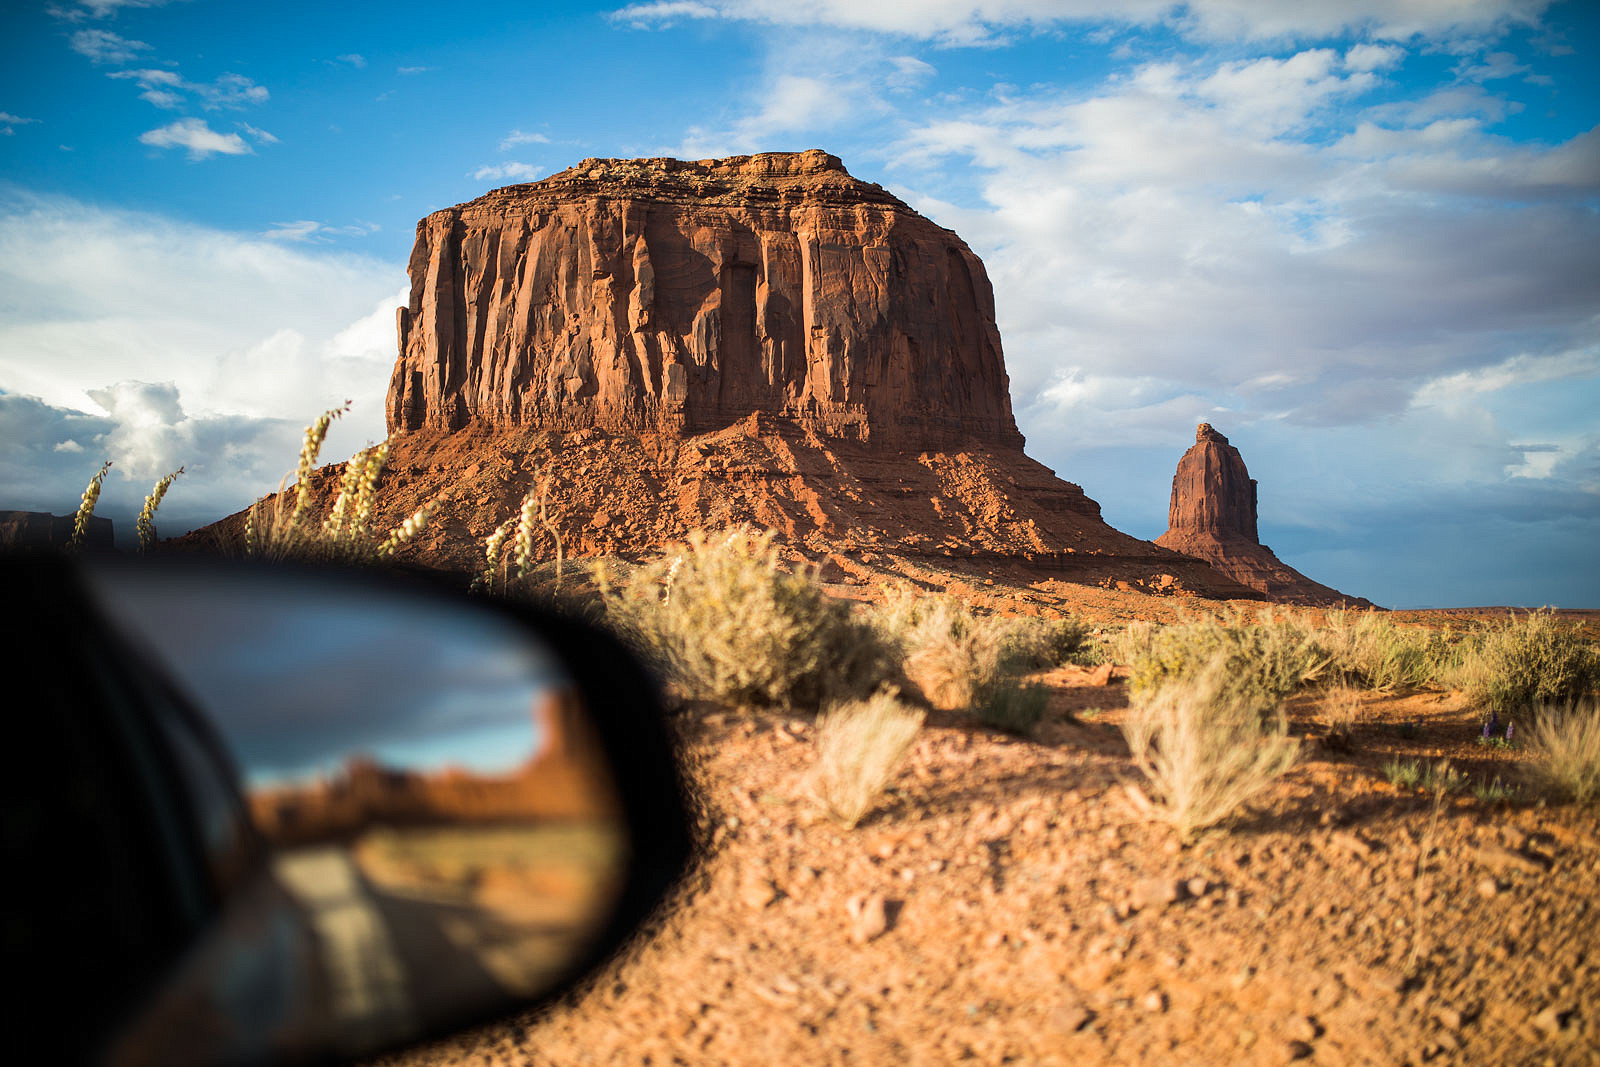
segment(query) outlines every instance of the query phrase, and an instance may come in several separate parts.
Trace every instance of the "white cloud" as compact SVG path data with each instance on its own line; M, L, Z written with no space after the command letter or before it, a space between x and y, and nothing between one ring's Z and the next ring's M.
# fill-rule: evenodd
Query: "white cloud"
M515 129L505 136L499 143L498 147L500 151L506 151L515 146L526 144L550 144L549 136L536 132L526 132L519 129Z
M343 226L329 226L314 220L296 220L298 221L273 223L273 228L263 232L263 236L270 240L300 242L326 243L331 237L362 237L378 231L380 226L368 222Z
M875 0L816 0L802 5L785 0L657 0L624 6L611 14L613 21L638 27L669 26L686 19L731 19L785 26L813 26L901 35L953 45L991 44L1002 31L1070 22L1146 26L1166 24L1191 37L1211 41L1298 39L1362 32L1377 39L1404 40L1417 35L1438 37L1497 32L1511 25L1533 25L1551 0L1459 0L1445 4L1432 0L1309 0L1292 4L1269 0L1193 0L1179 5L1167 0L1129 0L1114 6L1099 0Z
M183 94L192 94L206 110L239 109L247 106L264 104L270 97L270 92L247 77L233 73L224 73L210 83L187 82L175 69L135 69L108 73L108 77L119 80L133 80L142 90L140 97L158 107L171 110L183 106L187 99Z
M197 522L212 521L275 487L280 476L293 468L300 429L320 411L352 398L355 407L331 433L324 457L331 462L384 435L384 394L395 357L394 309L407 298L403 265L247 237L145 215L107 211L65 199L9 195L0 200L0 288L14 296L0 311L0 481L15 490L15 506L61 511L74 497L93 469L78 469L100 454L118 461L112 476L132 518L151 479L183 463L189 472L162 510L174 522L187 513Z
M1405 49L1395 45L1379 45L1362 43L1352 46L1345 52L1344 65L1350 70L1373 72L1391 69L1401 63L1405 56Z
M269 132L240 121L237 126L252 138L260 143L269 144L275 144L280 143L280 139Z
M76 31L70 39L70 48L97 64L119 64L133 61L143 52L149 51L152 47L145 42L124 38L110 31L92 28Z
M367 65L367 61L361 54L355 53L350 53L337 56L336 61L347 64L356 69L364 69Z
M250 148L238 134L230 133L225 134L212 130L204 120L191 118L176 121L167 125L141 134L139 138L141 143L160 148L181 147L187 149L190 160L200 160L214 154L240 155L253 153Z
M80 21L86 17L99 19L113 17L122 9L152 8L164 6L172 0L77 0L77 7L52 7L47 9L51 15L71 21Z
M418 65L416 66L401 66L396 68L396 73L403 76L412 76L434 70L435 68L431 66Z
M523 162L509 161L504 163L481 166L471 172L470 177L476 181L496 181L527 182L537 179L543 168Z
M27 125L36 124L41 120L14 115L0 110L0 136L13 136L15 132L15 127L19 125Z

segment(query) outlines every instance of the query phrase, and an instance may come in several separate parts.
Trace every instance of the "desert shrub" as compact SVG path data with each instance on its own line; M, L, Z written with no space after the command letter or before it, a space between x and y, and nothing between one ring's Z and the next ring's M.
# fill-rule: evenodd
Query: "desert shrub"
M923 722L923 713L901 704L893 690L881 690L869 699L831 705L820 718L817 726L816 759L809 779L812 795L830 816L848 828L856 825L872 808L876 800L895 775L897 767L917 737Z
M1340 685L1328 688L1318 698L1316 720L1325 732L1325 743L1336 749L1348 748L1352 741L1355 727L1366 718L1366 711L1360 691L1352 687Z
M699 530L667 558L636 568L618 583L602 571L601 590L608 617L690 697L732 703L818 707L825 699L855 696L873 691L887 673L887 658L871 627L853 618L848 605L828 598L811 569L789 574L782 569L772 532L758 533L742 527L715 538Z
M425 527L437 506L432 500L384 535L370 528L379 481L388 460L387 442L359 451L346 463L337 497L324 521L318 524L311 516L313 497L312 476L331 423L349 410L349 403L325 412L305 430L296 473L296 486L291 500L282 483L270 506L260 500L248 510L241 549L245 555L269 559L295 558L342 563L374 563L384 561Z
M1526 735L1531 756L1530 774L1544 792L1583 804L1600 801L1600 701L1590 699L1540 707Z
M1304 615L1297 622L1328 656L1330 672L1342 678L1347 685L1383 692L1421 688L1433 680L1436 662L1443 652L1444 638L1419 627L1401 627L1375 611L1358 612L1328 611L1321 626L1312 625Z
M1159 627L1148 621L1134 620L1117 629L1101 635L1096 643L1101 660L1121 665L1129 665L1149 655Z
M1423 769L1419 761L1403 761L1395 757L1385 762L1380 769L1389 783L1403 789L1415 789L1422 781Z
M1029 618L1012 619L1004 638L1003 661L1022 669L1044 669L1068 664L1093 665L1099 661L1099 650L1091 638L1091 629L1088 623L1074 616L1066 615L1055 619Z
M1020 735L1028 735L1044 717L1048 701L1048 688L1042 684L1024 682L1016 676L1004 675L977 693L972 708L977 719L987 727Z
M1576 701L1600 688L1600 657L1576 627L1564 622L1545 609L1515 617L1502 624L1483 628L1470 639L1461 661L1449 680L1465 692L1469 700L1493 714L1509 716L1537 706Z
M887 645L899 654L906 678L916 684L931 705L944 710L973 709L985 723L1023 732L1043 714L1043 696L1020 684L1020 677L1026 672L1067 662L1085 649L1088 627L1071 616L1053 620L980 615L955 597L922 595L906 590L887 589L872 615L873 624Z
M1294 623L1267 615L1251 623L1238 614L1227 620L1202 619L1154 630L1146 646L1132 649L1130 689L1134 694L1154 692L1170 684L1194 680L1220 663L1216 684L1223 688L1219 698L1230 704L1251 705L1268 712L1294 691L1320 677L1331 660L1312 634Z
M1260 693L1254 697L1230 681L1233 659L1224 649L1197 670L1180 677L1172 677L1136 693L1121 727L1137 767L1150 780L1160 812L1184 843L1192 842L1198 831L1227 819L1235 810L1271 786L1298 759L1299 741L1289 737L1284 717L1272 714Z

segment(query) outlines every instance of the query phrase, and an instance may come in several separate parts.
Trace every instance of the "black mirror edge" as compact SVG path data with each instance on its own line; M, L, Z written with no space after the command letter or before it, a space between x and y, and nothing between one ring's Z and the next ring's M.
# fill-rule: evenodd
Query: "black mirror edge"
M94 565L285 572L291 570L353 585L393 591L397 586L495 614L547 645L561 660L582 693L589 720L614 776L632 851L628 878L607 922L597 932L587 953L574 960L544 994L507 1009L503 1007L361 1054L363 1060L457 1035L543 1009L578 989L633 940L669 898L691 867L695 849L690 800L681 772L678 747L656 679L619 637L599 625L530 603L501 596L468 593L468 580L455 573L424 567L367 568L307 562L241 560L194 553L172 554L136 559L96 557ZM66 585L73 608L88 609L81 621L106 629L83 584L78 560L61 552L0 552L0 569L35 572L32 587L40 593Z

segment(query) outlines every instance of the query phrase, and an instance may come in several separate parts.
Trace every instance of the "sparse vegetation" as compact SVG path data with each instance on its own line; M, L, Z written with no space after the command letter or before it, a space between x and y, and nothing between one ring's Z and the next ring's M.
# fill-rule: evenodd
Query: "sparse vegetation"
M485 567L474 583L474 588L503 594L527 581L535 565L535 542L548 541L554 560L554 594L559 594L564 564L564 545L558 526L549 515L549 482L536 484L526 495L517 514L496 528L485 540Z
M986 726L1006 732L1021 735L1028 735L1044 717L1048 700L1048 688L1041 684L1024 682L1014 676L1004 676L980 692L973 709L978 720Z
M66 547L68 551L81 551L85 545L90 522L105 480L113 461L107 460L92 478L81 495L80 505L75 515L73 532Z
M831 705L817 722L816 760L809 780L812 794L828 815L850 829L859 823L872 809L921 729L924 713L904 706L893 690L881 690L870 698Z
M382 537L370 527L378 486L387 461L388 445L383 443L358 452L347 463L340 482L340 490L325 520L319 526L309 519L314 496L313 476L324 440L333 421L349 410L349 404L326 411L305 430L296 475L292 506L286 505L289 496L281 485L270 507L260 500L247 513L242 549L247 556L271 559L296 558L349 563L373 563L389 558L401 545L415 537L426 526L438 504L430 501Z
M167 475L158 481L146 498L136 523L139 552L148 552L156 545L157 534L154 519L157 510L166 493L176 479L184 473L184 467L180 466L177 470Z
M1201 667L1136 692L1122 729L1135 763L1152 784L1160 811L1185 844L1193 841L1197 831L1219 823L1263 791L1296 762L1300 743L1287 735L1286 723L1263 704L1264 693L1234 684L1234 651L1223 649Z
M1527 733L1528 747L1532 757L1530 772L1541 790L1553 796L1583 804L1600 801L1600 700L1586 699L1541 707Z
M828 598L810 570L783 571L773 532L757 533L743 526L716 538L698 530L673 556L636 569L617 585L603 572L600 585L609 619L631 637L643 653L658 661L687 697L737 703L816 708L825 700L869 694L887 674L887 659L871 628L853 617L847 605Z
M1448 760L1442 760L1430 765L1418 760L1403 760L1394 757L1382 765L1381 770L1387 780L1393 785L1406 790L1421 789L1428 792L1456 793L1466 786L1466 775L1452 767Z
M1413 790L1418 787L1422 779L1423 770L1420 761L1412 760L1402 760L1396 757L1385 762L1380 768L1386 779L1390 784L1402 789Z
M1219 699L1231 704L1248 704L1270 714L1286 696L1323 675L1333 659L1306 628L1265 613L1253 623L1237 612L1229 618L1196 620L1155 630L1143 647L1133 646L1131 689L1134 694L1154 692L1171 684L1191 683L1216 668Z
M1361 691L1349 686L1340 685L1329 688L1321 694L1317 707L1317 720L1324 730L1323 743L1329 747L1338 750L1348 749L1352 744L1355 727L1365 719L1366 713Z
M1502 625L1485 627L1472 636L1459 663L1442 680L1464 691L1472 702L1492 714L1506 717L1544 705L1578 700L1600 688L1600 655L1575 626L1565 623L1546 609L1514 617Z
M1307 613L1292 617L1294 624L1329 657L1329 671L1350 687L1383 692L1418 689L1431 683L1440 658L1448 654L1444 638L1418 627L1400 627L1375 611L1355 612L1331 609L1318 626Z

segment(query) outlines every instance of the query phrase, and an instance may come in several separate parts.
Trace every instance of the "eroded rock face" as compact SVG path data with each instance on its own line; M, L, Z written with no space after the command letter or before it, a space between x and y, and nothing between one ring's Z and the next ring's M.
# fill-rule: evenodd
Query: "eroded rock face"
M1370 601L1349 596L1309 579L1278 559L1271 549L1259 543L1257 520L1257 482L1250 478L1239 450L1208 423L1198 424L1195 443L1181 458L1174 478L1169 509L1169 529L1154 543L1209 563L1225 575L1276 600L1316 605L1350 604L1371 607Z
M1013 420L990 284L981 262L956 235L924 218L880 187L851 177L836 157L816 150L690 162L669 159L589 160L542 181L502 189L422 219L409 266L412 297L398 315L400 353L388 392L389 433L426 429L454 430L468 425L693 434L719 430L755 412L792 420L822 435L913 447L967 438L1019 450L1023 442Z

